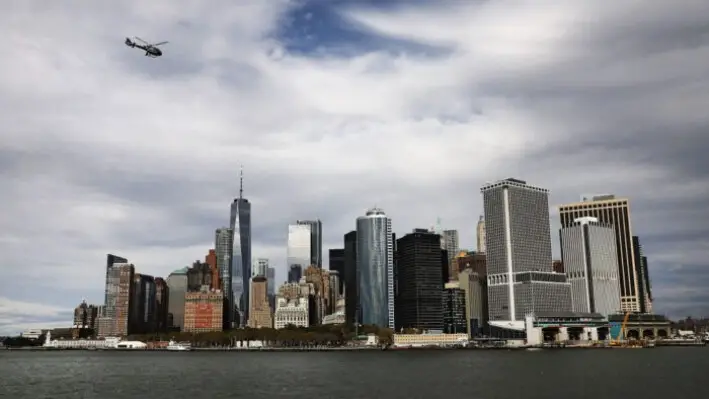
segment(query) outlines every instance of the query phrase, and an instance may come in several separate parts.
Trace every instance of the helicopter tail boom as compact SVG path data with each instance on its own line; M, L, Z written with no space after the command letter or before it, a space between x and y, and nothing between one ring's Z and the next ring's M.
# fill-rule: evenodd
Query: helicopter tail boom
M134 47L137 45L129 39L131 38L126 38L125 43L127 46Z

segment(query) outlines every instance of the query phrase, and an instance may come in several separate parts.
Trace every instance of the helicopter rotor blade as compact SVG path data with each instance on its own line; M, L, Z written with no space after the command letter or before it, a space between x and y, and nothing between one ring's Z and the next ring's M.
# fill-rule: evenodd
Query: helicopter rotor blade
M139 37L135 36L134 38L137 40L138 40L147 45L149 45L149 43L148 42L144 40Z
M164 44L168 44L170 42L166 41L162 41L164 42L160 42L158 43L152 45L154 46L159 46Z

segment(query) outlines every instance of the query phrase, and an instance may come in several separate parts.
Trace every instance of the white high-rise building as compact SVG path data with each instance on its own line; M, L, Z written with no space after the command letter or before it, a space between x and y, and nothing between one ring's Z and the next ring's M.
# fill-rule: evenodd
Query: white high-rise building
M364 324L371 324L394 329L394 291L393 258L394 247L391 223L391 219L387 217L383 210L376 208L372 208L363 216L357 218L357 243L356 268L358 276L358 293L360 305L360 322Z
M268 270L269 266L269 259L265 258L258 258L251 264L255 265L255 266L252 271L252 278L258 276L267 277Z
M287 260L288 268L298 265L302 268L303 272L310 265L311 259L311 226L308 224L296 224L288 226Z
M490 323L509 322L523 325L526 316L536 313L562 312L571 310L571 291L565 275L553 272L548 195L548 190L530 185L522 180L509 178L482 186L484 210L484 218L486 225L486 255L488 286L488 307Z
M621 312L620 290L616 241L616 234L612 225L601 224L596 217L581 217L574 220L575 225L560 229L562 255L566 277L571 284L572 302L572 310L578 312L590 312L599 313L605 316Z

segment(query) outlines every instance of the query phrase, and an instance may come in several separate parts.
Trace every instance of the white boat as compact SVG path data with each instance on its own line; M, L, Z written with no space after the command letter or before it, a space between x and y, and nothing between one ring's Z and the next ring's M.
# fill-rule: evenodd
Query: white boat
M191 344L187 342L176 342L172 340L170 340L166 348L167 350L172 351L192 351Z

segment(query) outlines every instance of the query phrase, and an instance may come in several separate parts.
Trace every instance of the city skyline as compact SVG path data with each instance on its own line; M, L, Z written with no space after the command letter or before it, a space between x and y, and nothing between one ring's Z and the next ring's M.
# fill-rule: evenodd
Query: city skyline
M549 189L553 256L559 258L557 205L574 202L587 193L611 193L632 200L633 236L638 236L652 276L654 311L674 317L709 315L709 273L704 255L709 229L705 226L709 179L704 175L707 121L702 111L709 95L702 83L704 50L690 46L701 37L692 16L706 14L699 2L689 8L657 2L641 8L624 0L610 5L570 2L551 10L522 5L503 10L498 0L481 5L440 2L434 11L418 4L401 9L382 6L364 9L361 2L321 2L293 10L284 2L264 2L241 8L225 3L194 6L189 13L128 1L118 5L42 9L31 2L0 4L0 32L7 38L0 75L0 139L0 198L5 206L0 219L0 252L6 255L0 287L0 332L65 322L81 297L98 304L104 300L105 255L111 253L127 258L142 273L162 277L203 257L213 245L216 228L229 227L228 207L239 192L239 167L245 165L245 195L252 204L252 258L268 258L283 282L288 223L319 218L322 222L322 257L327 269L327 249L342 248L342 235L356 228L354 220L373 205L385 209L398 236L433 224L439 216L443 228L458 230L461 249L476 249L475 228L483 209L479 186L512 175ZM124 35L171 41L160 59L138 56L123 45Z

